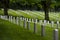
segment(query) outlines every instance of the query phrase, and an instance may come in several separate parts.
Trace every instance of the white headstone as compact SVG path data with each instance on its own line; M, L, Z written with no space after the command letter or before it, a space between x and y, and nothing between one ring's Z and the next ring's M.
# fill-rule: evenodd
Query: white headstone
M26 18L23 19L26 20Z
M3 19L6 20L5 16L3 16Z
M11 23L13 19L11 15Z
M30 21L28 21L27 24L27 28L29 31L30 27Z
M22 20L22 17L20 17L20 20Z
M59 26L59 21L57 21L57 30Z
M1 19L4 19L4 16L1 15Z
M19 17L17 17L16 20L17 25L19 25Z
M44 20L44 24L46 24L46 20Z
M6 20L8 20L8 16L7 15L5 16Z
M37 29L35 21L34 24L34 33L37 33Z
M9 16L9 21L11 21L11 16Z
M13 17L13 22L15 25L15 17Z
M54 21L51 21L51 27L55 26L54 25Z
M59 21L57 21L57 24L59 24Z
M26 20L24 20L23 25L24 28L26 28Z
M56 30L53 30L53 40L59 40L59 36L58 29L54 29Z
M5 21L6 19L6 14L4 17Z
M39 20L40 26L42 24L42 20Z
M36 24L38 20L36 18Z
M49 20L48 23L49 25Z
M1 15L1 19L3 19L5 17Z
M44 37L45 35L45 24L42 24L41 27L41 36Z
M1 18L2 20L2 16L1 14Z
M4 16L2 16L2 19L4 19Z
M40 23L42 23L42 20L40 20Z
M5 16L2 16L2 19L5 19Z

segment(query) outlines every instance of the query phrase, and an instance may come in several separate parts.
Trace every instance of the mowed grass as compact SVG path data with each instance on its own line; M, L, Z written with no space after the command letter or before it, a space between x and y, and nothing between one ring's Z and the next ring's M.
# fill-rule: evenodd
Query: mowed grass
M13 24L7 21L0 19L0 40L53 40L53 32L54 28L48 27L46 25L45 30L45 36L43 38L41 35L41 27L39 26L37 26L39 34L39 36L37 33L33 33L33 30L28 30L24 28L22 28L22 27L15 24ZM59 34L60 36L60 30L59 28ZM59 38L59 40L60 40L60 37L59 35ZM33 28L32 26L31 28ZM31 23L31 25L32 25L32 24Z
M55 27L51 27L50 23L49 25L48 23L45 27L45 36L43 37L41 37L41 24L40 23L36 23L36 27L37 31L36 34L39 35L40 35L40 40L53 40L54 36L54 28L55 30L57 26L56 25L55 23L54 26ZM30 30L29 31L33 33L34 33L34 23L32 22L30 22ZM20 22L20 26L24 27L23 24L24 26L22 19ZM60 29L59 27L58 32L59 34L57 35L60 35ZM26 23L26 27L25 27L27 30L27 21ZM59 36L59 40L60 40L60 36ZM42 22L42 24L43 24L43 23Z
M0 19L0 40L40 40L40 36L32 33L29 31L23 28L21 28L21 27L11 23L7 21L3 20Z
M34 28L34 26L32 22L30 23L30 30L28 31L27 28L26 29L20 27L23 27L23 21L20 24L21 24L21 26L18 26L9 22L8 21L0 20L1 23L0 23L0 27L1 29L0 29L1 30L1 35L0 38L1 40L53 40L53 30L55 29L55 27L54 28L51 28L51 26L50 27L48 25L45 27L45 34L46 34L44 37L41 37L41 25L39 23L37 24L37 33L36 34L35 33L33 33L33 28ZM27 14L25 13L26 11L23 12L21 11L21 12L20 11L16 11L16 10L10 10L10 11L8 11L9 12L9 15L12 15L12 16L24 16L24 17L33 18L35 17L35 18L39 18L43 20L44 19L44 14L42 14L42 12L36 12L36 11L28 11L29 14ZM39 14L40 16L38 17L38 15L35 14L35 13L41 13ZM51 18L51 20L57 21L55 19ZM60 35L60 29L59 29L59 35ZM59 36L59 40L60 40L60 36ZM29 16L30 13L32 14ZM32 13L32 12L35 12L35 13ZM52 15L53 15L53 14ZM55 15L56 15L56 14ZM32 15L32 16L31 16ZM41 17L40 17L41 16ZM27 27L27 26L26 26Z

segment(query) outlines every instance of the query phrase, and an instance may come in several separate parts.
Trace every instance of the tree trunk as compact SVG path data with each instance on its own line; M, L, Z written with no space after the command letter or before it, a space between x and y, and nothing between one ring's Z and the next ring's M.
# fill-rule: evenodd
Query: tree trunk
M49 21L49 10L45 10L45 20Z
M46 1L42 1L43 11L44 9L45 15L45 20L49 21L49 11L50 3L49 3Z
M8 7L7 9L4 5L4 15L8 15Z
M4 15L8 15L8 11L9 5L9 0L4 0L3 3L4 7L3 5L4 9Z

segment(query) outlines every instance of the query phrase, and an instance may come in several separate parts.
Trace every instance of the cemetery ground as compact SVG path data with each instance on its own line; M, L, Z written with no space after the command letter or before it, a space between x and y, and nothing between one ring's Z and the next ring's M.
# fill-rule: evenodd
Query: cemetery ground
M46 32L48 33L46 37L42 37L39 35L35 34L31 32L26 29L19 27L21 26L16 25L4 20L0 19L0 32L1 36L0 34L0 40L52 40L50 39L49 38L50 37L51 39L52 36L50 35L52 35L50 31L52 31L52 29L51 28L47 30L50 30ZM47 37L48 35L48 38Z
M32 33L25 29L20 27L21 26L18 26L7 21L3 20L0 19L0 32L1 36L0 34L0 40L37 40L38 39L39 40L40 38L40 36Z
M38 31L37 31L37 33L33 33L33 30L34 30L34 25L33 25L33 22L30 22L30 30L27 30L27 25L26 28L23 28L23 22L24 22L22 19L19 26L8 21L0 19L0 32L1 32L0 34L1 34L0 37L1 40L53 40L53 36L54 34L53 34L53 30L56 28L56 24L54 24L54 27L51 27L51 25L50 24L48 24L45 26L45 36L44 37L41 37L41 25L39 23L36 23L36 27ZM12 15L12 16L21 16L21 15L28 18L33 18L36 19L37 17L38 19L44 20L44 14L42 14L43 12L41 12L41 13L37 11L28 11L28 14L27 11L18 10L16 11L16 10L12 10L11 9L8 11L9 12L9 15ZM58 19L59 18L59 14L52 14L52 13L50 14L50 20L53 20L53 21L60 21L60 19ZM2 10L0 11L2 15L3 13ZM60 28L58 30L59 31L59 35L60 35ZM60 40L60 36L59 36L59 40ZM38 13L40 13L39 15ZM57 17L56 15L58 15ZM37 14L36 14L37 13ZM53 15L53 16L52 16ZM58 20L57 19L58 19ZM13 21L14 21L14 20ZM26 22L27 23L27 22ZM43 23L42 23L43 24Z
M46 34L44 37L40 37L42 36L40 35L41 33L38 35L39 34L34 34L32 30L30 31L26 29L22 28L22 27L15 24L11 23L8 21L0 19L0 32L1 36L0 34L0 40L52 40L53 38L53 32L54 28L48 27L45 28ZM38 26L39 33L41 31L39 27L41 26ZM60 30L59 28L59 34L60 36ZM59 35L59 38L59 40L60 40L60 37Z

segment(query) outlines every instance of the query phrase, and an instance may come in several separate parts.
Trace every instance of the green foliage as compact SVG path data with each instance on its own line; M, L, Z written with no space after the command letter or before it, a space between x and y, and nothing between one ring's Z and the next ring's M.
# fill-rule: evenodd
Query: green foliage
M36 5L36 7L38 7L42 8L41 1L44 1L42 0L10 0L10 7L12 7L13 9L15 3L16 8L17 6L18 8L18 3L20 8L20 4L24 6L28 5L26 6L32 5L30 6L34 5L32 6ZM44 0L48 3L46 4L50 3L51 4L50 7L53 8L55 7L53 6L60 6L60 1L58 0ZM44 3L43 2L43 4L44 4ZM13 5L13 6L12 6L12 5Z

